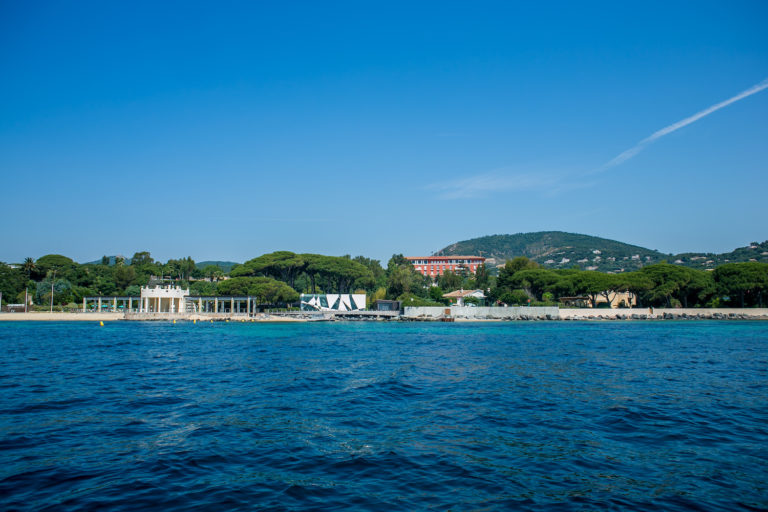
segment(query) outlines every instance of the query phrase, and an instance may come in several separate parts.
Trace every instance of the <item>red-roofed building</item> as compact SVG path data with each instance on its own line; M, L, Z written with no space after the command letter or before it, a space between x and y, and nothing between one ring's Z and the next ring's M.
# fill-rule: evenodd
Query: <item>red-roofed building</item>
M442 275L446 271L458 272L465 270L473 274L476 273L477 267L485 262L485 258L474 256L428 256L423 257L406 257L414 266L415 270L426 276L435 277Z

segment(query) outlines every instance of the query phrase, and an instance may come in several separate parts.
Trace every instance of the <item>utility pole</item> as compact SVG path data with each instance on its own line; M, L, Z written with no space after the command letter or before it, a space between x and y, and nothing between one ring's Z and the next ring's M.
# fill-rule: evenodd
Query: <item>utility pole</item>
M28 311L28 287L25 287L25 313L29 312Z
M56 270L55 268L53 271L53 278L51 284L51 293L50 310L51 314L53 311L53 307L54 287Z

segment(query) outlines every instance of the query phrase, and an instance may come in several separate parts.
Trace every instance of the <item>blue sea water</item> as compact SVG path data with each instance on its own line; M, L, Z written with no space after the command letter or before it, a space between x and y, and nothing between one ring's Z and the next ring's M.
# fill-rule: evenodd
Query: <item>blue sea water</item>
M520 322L493 324L358 323L303 324L171 323L0 323L0 508L4 510L491 510L756 510L768 508L768 322Z

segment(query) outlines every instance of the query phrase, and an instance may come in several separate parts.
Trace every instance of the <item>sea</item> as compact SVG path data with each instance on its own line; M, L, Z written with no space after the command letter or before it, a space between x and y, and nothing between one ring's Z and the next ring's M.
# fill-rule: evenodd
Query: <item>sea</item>
M433 510L448 511L533 510L768 510L768 321L627 321L621 322L391 323L361 322L261 324L256 323L84 322L0 322L0 510L65 510L156 511L201 510Z

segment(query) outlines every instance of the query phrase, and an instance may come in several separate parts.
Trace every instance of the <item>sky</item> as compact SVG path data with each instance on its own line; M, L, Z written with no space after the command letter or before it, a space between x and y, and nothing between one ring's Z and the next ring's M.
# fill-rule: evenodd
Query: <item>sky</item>
M13 262L57 252L84 263L108 255L150 251L153 257L243 261L274 250L367 256L386 261L392 254L427 255L452 243L485 235L557 230L600 236L666 252L723 252L768 238L768 2L140 2L0 2L0 261Z

